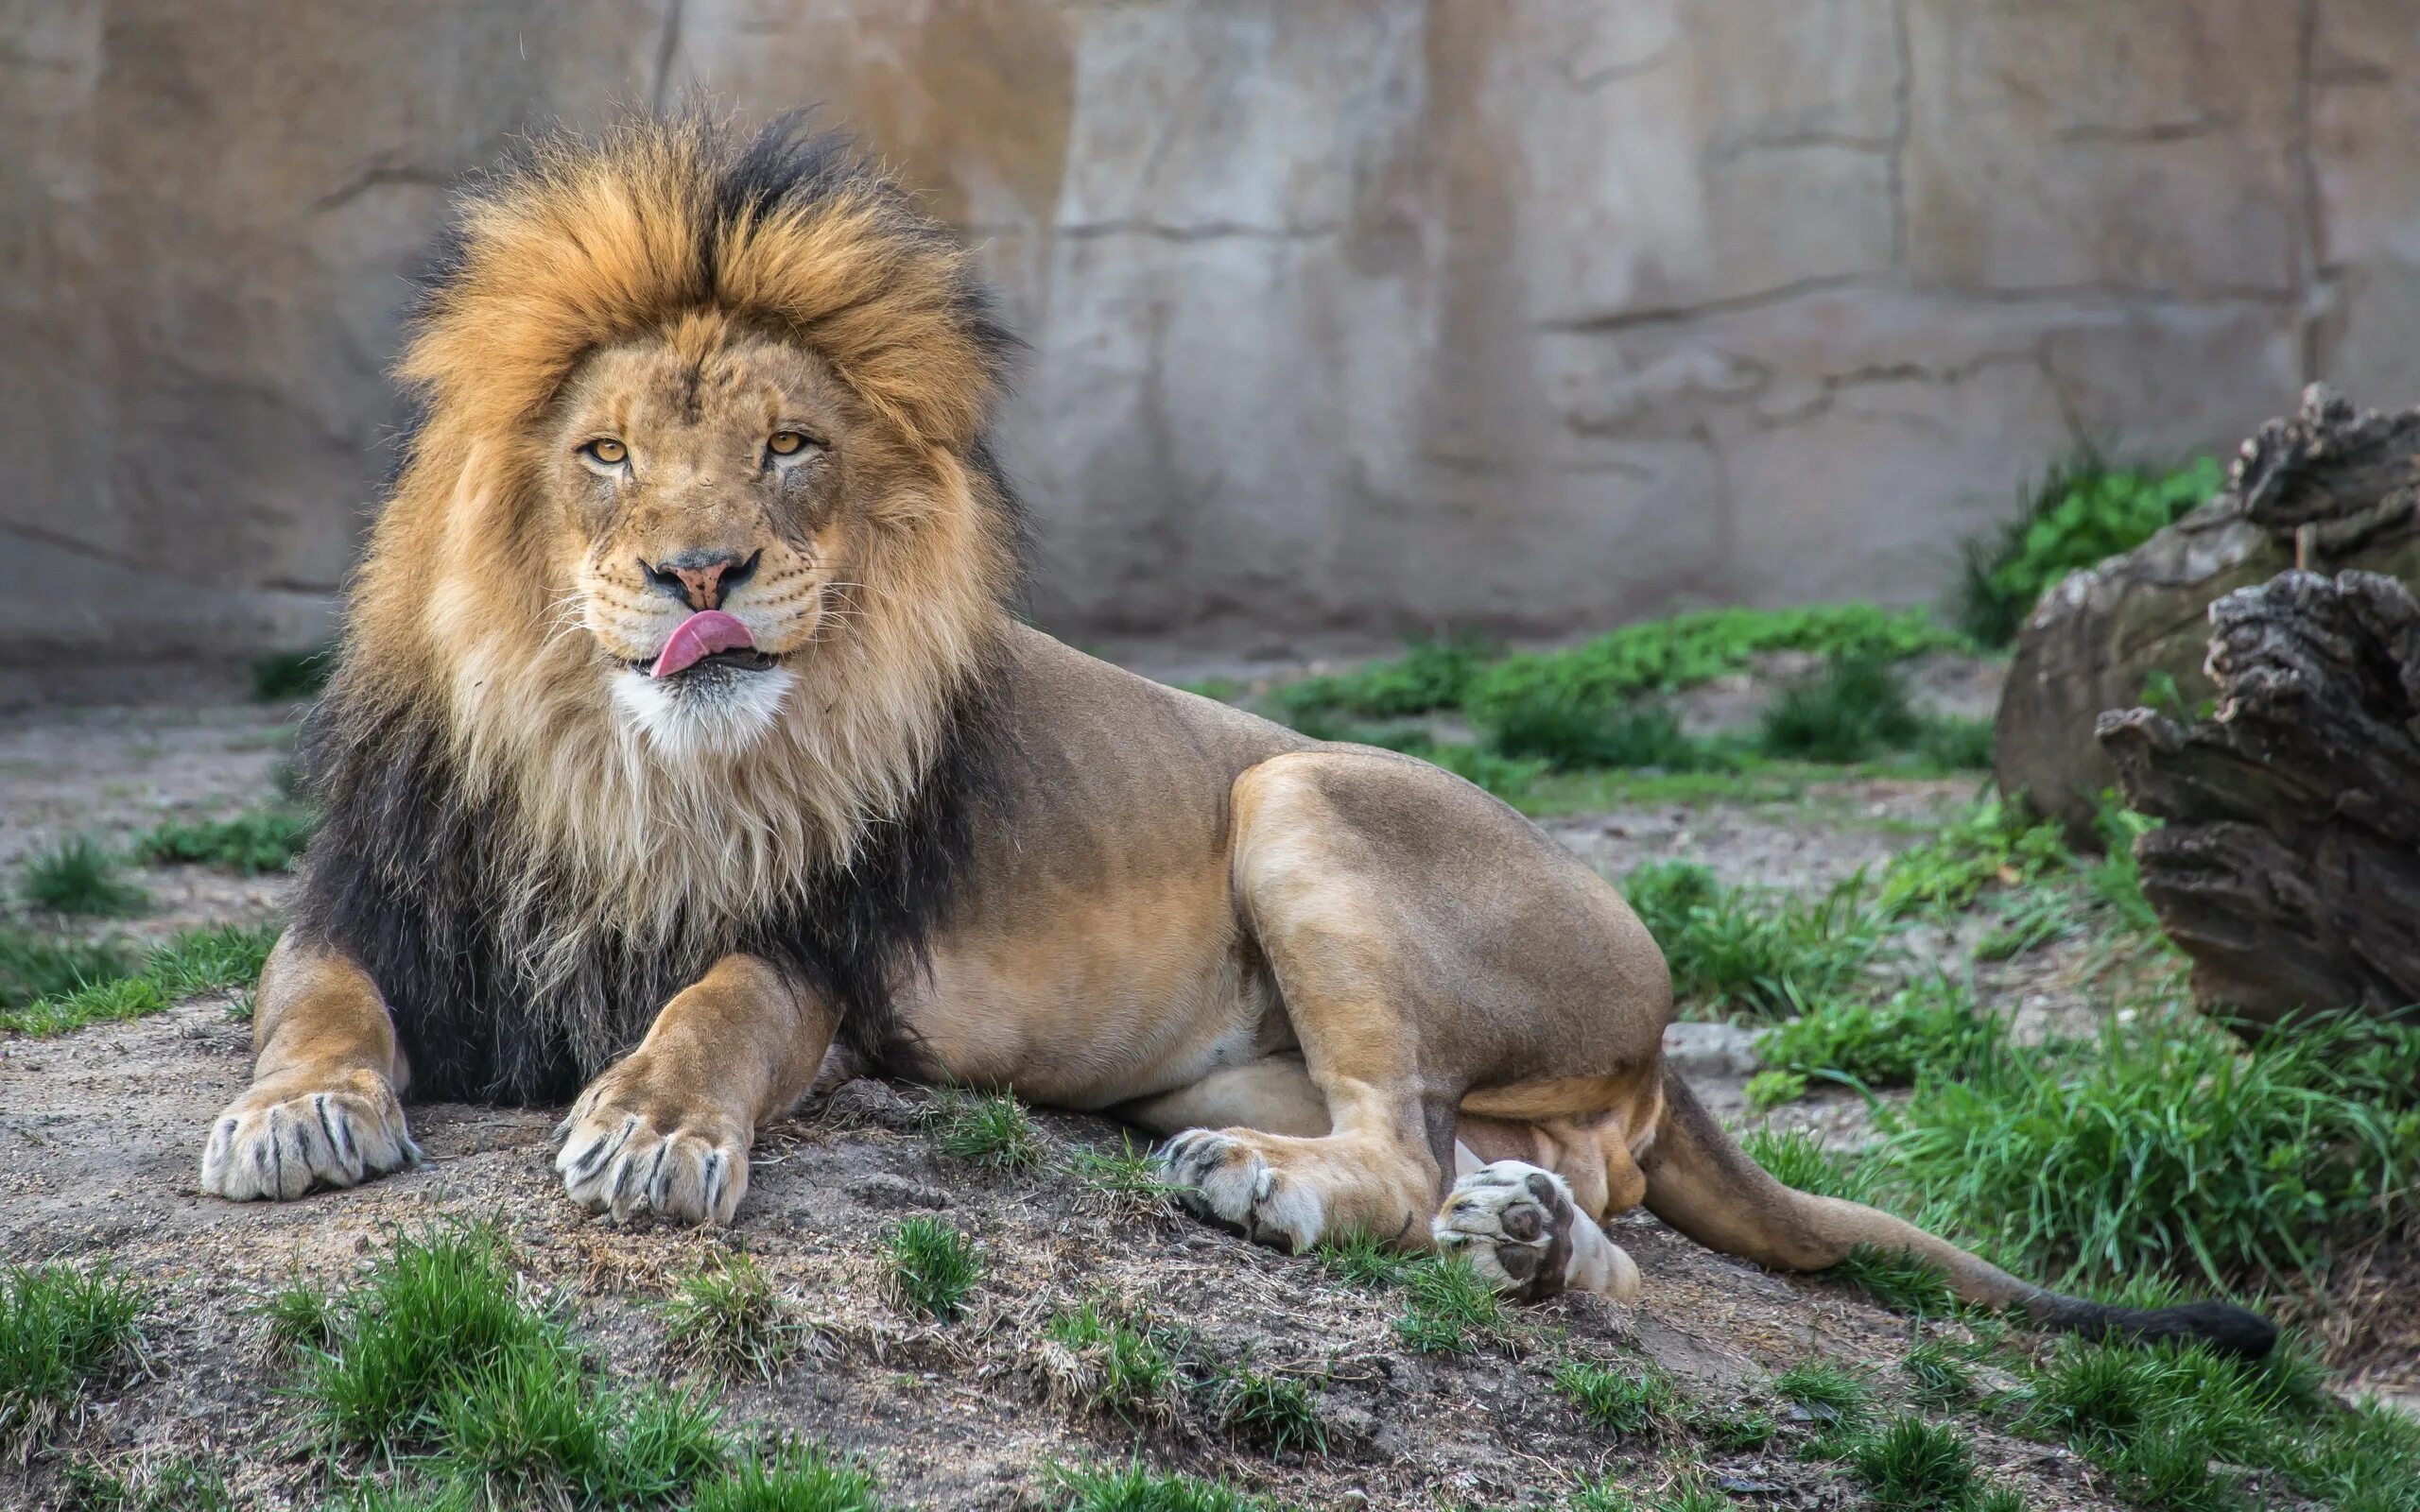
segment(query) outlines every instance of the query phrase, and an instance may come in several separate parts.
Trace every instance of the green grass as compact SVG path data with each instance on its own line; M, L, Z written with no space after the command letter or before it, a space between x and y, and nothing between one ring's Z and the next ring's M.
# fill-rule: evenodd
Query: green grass
M1830 1080L1868 1091L1913 1086L1921 1074L1951 1074L1998 1054L2007 1041L2007 1022L1978 1007L1969 986L1945 977L1925 978L1878 1003L1836 999L1819 1002L1798 1018L1758 1032L1757 1053L1767 1065L1803 1078Z
M493 1228L458 1228L400 1238L340 1304L340 1318L325 1349L306 1353L295 1394L310 1427L326 1446L372 1463L407 1463L424 1470L439 1484L474 1487L491 1503L613 1506L654 1503L721 1470L732 1455L717 1415L702 1399L650 1383L628 1390L601 1377L556 1313L525 1299L505 1242Z
M1293 1377L1261 1372L1239 1366L1223 1373L1211 1386L1211 1415L1218 1427L1231 1437L1279 1456L1292 1451L1323 1456L1329 1448L1325 1428L1320 1418L1318 1396L1306 1383Z
M1861 1430L1871 1412L1873 1397L1872 1385L1865 1378L1827 1360L1801 1362L1773 1376L1772 1386L1773 1394L1805 1409L1832 1431L1852 1434Z
M1651 1364L1632 1374L1581 1362L1566 1362L1556 1370L1554 1385L1595 1427L1623 1436L1659 1435L1671 1432L1683 1419L1687 1406L1678 1387L1668 1373Z
M2204 457L2174 471L2114 466L2089 450L2056 468L2032 491L2015 519L1968 545L1953 614L1963 633L1984 645L2009 644L2044 592L2069 574L2133 548L2206 500L2225 486L2224 471L2215 458Z
M331 644L313 648L271 653L255 660L251 667L253 696L263 702L284 701L313 696L321 691L334 668L337 649Z
M1291 1512L1288 1508L1246 1492L1226 1482L1207 1480L1186 1474L1157 1472L1137 1462L1122 1468L1098 1468L1061 1465L1053 1470L1055 1499L1047 1503L1056 1512Z
M148 865L192 864L214 866L247 876L290 870L301 856L317 822L310 814L287 808L272 807L251 811L227 819L163 823L137 838L131 850L134 859Z
M875 1480L868 1471L838 1458L818 1445L786 1445L769 1456L751 1456L698 1488L688 1504L689 1512L885 1512Z
M78 1512L237 1512L237 1504L217 1465L197 1457L180 1456L157 1461L106 1466L73 1461L61 1468L61 1482L71 1495L68 1504Z
M42 999L64 995L84 985L128 975L131 967L123 947L110 941L91 942L43 936L0 920L0 1013L23 1007Z
M1736 764L1726 751L1714 743L1689 736L1670 710L1650 703L1599 707L1561 702L1541 690L1495 709L1487 730L1494 748L1505 757L1541 761L1553 770L1616 768L1685 772L1721 769Z
M1860 1244L1853 1246L1845 1258L1823 1274L1857 1286L1886 1307L1921 1317L1945 1316L1957 1308L1947 1279L1936 1267L1910 1254Z
M1406 1283L1422 1263L1419 1257L1397 1250L1367 1232L1352 1231L1325 1237L1314 1252L1322 1265L1351 1282L1371 1287L1397 1286Z
M1842 764L1867 761L1884 752L1913 747L1926 727L1911 706L1905 681L1895 667L1880 660L1859 657L1833 659L1819 679L1787 687L1767 707L1760 721L1757 743L1766 755Z
M949 1157L1001 1174L1021 1174L1040 1169L1046 1159L1044 1141L1022 1105L1011 1093L989 1094L944 1089L935 1105L929 1120L936 1147Z
M327 1350L337 1338L342 1319L336 1300L328 1294L297 1277L268 1296L257 1309L272 1358L298 1359L310 1352Z
M1802 1011L1848 988L1881 954L1886 942L1883 921L1862 903L1863 880L1852 878L1819 900L1722 885L1707 868L1682 861L1643 865L1623 881L1623 891L1668 959L1677 998L1699 1016L1775 1019Z
M1045 1354L1045 1370L1053 1397L1081 1413L1115 1417L1132 1423L1171 1419L1180 1383L1177 1355L1164 1331L1104 1314L1097 1303L1090 1302L1057 1314L1045 1326L1045 1339L1057 1349Z
M149 902L146 892L124 878L121 862L90 836L75 836L38 851L24 864L19 882L19 897L29 906L73 916L121 917L141 911Z
M134 1284L104 1269L84 1270L55 1264L0 1267L0 1449L39 1445L76 1409L87 1388L113 1381L138 1363L146 1297Z
M666 1351L677 1361L726 1378L751 1377L769 1383L804 1343L807 1333L752 1259L742 1252L724 1251L684 1277L665 1308Z
M1899 852L1885 870L1877 889L1876 907L1887 916L1939 915L1967 907L1987 889L1998 886L2020 888L2072 871L2076 864L2055 822L2035 823L2019 804L1994 796L1986 798L1946 827L1936 838Z
M1163 1178L1148 1149L1137 1149L1130 1136L1121 1136L1120 1147L1114 1151L1098 1146L1078 1145L1068 1155L1067 1170L1079 1188L1078 1205L1104 1215L1139 1219L1166 1213L1180 1189Z
M1424 1257L1415 1261L1401 1283L1407 1298L1406 1311L1393 1321L1396 1337L1414 1352L1461 1354L1474 1353L1483 1346L1507 1342L1512 1335L1513 1318L1500 1296L1463 1260L1443 1257Z
M1483 642L1449 638L1413 642L1399 658L1373 662L1350 672L1310 677L1280 687L1270 696L1273 708L1290 723L1323 720L1399 718L1459 706L1473 680L1493 656Z
M958 1318L982 1270L971 1239L937 1217L920 1216L904 1220L885 1235L886 1291L893 1305L913 1315L944 1322Z
M1872 1195L1875 1166L1870 1156L1847 1160L1835 1156L1804 1131L1757 1128L1743 1134L1740 1143L1747 1154L1783 1184L1821 1195L1865 1201Z
M1567 1503L1571 1512L1734 1512L1741 1505L1708 1484L1696 1471L1685 1471L1671 1485L1655 1492L1640 1492L1608 1482L1584 1486Z
M2125 808L2116 791L2104 791L2100 798L2095 825L2105 846L2102 855L2083 868L2088 889L2111 909L2121 931L2139 938L2162 939L2165 936L2156 913L2142 890L2140 873L2133 847L2142 835L2158 827L2159 821Z
M217 926L183 931L152 952L136 974L99 977L58 994L41 998L22 1007L0 1009L0 1029L43 1039L95 1023L130 1021L162 1011L178 1000L206 992L252 986L279 933L278 925Z
M1867 1489L1868 1504L1881 1512L1950 1512L1972 1505L1982 1490L1971 1444L1956 1427L1931 1423L1912 1415L1899 1415L1873 1434L1856 1439L1846 1455L1854 1473Z

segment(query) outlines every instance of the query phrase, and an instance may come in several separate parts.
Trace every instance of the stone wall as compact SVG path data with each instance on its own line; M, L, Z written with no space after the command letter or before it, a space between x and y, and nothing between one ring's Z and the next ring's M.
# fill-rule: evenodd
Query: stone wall
M2012 507L2020 484L2085 437L2152 455L2224 443L2321 376L2384 405L2420 399L2420 27L2410 0L0 0L0 511L13 591L0 597L0 658L237 649L316 634L385 464L397 410L382 381L404 284L456 178L530 125L674 101L695 87L755 113L809 99L863 131L977 239L1035 352L1008 436L1044 532L1040 612L1078 633L1389 630L1453 622L1550 634L1703 602L1929 597L1952 576L1956 542Z

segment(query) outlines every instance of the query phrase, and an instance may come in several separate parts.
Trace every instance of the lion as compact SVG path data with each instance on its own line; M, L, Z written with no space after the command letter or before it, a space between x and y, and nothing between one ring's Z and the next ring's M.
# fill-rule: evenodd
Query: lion
M1602 1226L1639 1203L1698 1243L1784 1271L1823 1270L1863 1245L1919 1258L1963 1300L2090 1333L2198 1338L2257 1354L2274 1331L2231 1306L2114 1309L2040 1289L1876 1208L1791 1190L1747 1158L1662 1059L1671 981L1657 946L1615 887L1478 787L1411 757L1308 736L1093 660L1016 616L1026 523L991 433L1016 341L995 315L962 244L843 140L784 118L752 136L692 118L545 143L470 194L411 322L398 374L423 413L352 585L337 672L309 723L305 768L325 814L256 997L254 1079L208 1129L199 1182L225 1199L290 1199L415 1162L405 1096L568 1106L554 1163L571 1201L620 1219L729 1224L746 1198L755 1133L847 1069L987 1089L1119 1120L1164 1139L1156 1159L1191 1211L1256 1241L1296 1251L1351 1233L1460 1255L1508 1295L1637 1294L1639 1272Z

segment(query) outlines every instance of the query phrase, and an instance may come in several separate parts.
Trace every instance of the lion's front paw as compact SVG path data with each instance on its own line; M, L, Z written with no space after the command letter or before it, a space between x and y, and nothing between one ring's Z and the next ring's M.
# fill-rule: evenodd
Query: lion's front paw
M1597 1291L1624 1298L1636 1294L1638 1279L1635 1265L1573 1201L1570 1189L1561 1177L1527 1162L1507 1160L1487 1165L1460 1178L1432 1224L1432 1239L1443 1252L1462 1257L1498 1290L1525 1300L1542 1299L1570 1289Z
M1325 1204L1317 1189L1269 1161L1241 1133L1194 1129L1174 1136L1156 1159L1170 1184L1178 1189L1178 1200L1193 1213L1239 1231L1254 1241L1302 1252L1320 1241L1325 1227Z
M201 1160L200 1187L207 1193L233 1200L291 1200L317 1187L348 1187L419 1161L421 1153L410 1139L401 1103L389 1080L373 1072L354 1071L329 1079L306 1075L281 1078L254 1087L228 1106L214 1124Z
M631 1080L609 1073L582 1095L558 1131L563 1142L555 1162L571 1199L592 1210L608 1210L618 1222L648 1212L677 1223L729 1223L747 1189L749 1151L753 1132L717 1116L677 1116L631 1090Z

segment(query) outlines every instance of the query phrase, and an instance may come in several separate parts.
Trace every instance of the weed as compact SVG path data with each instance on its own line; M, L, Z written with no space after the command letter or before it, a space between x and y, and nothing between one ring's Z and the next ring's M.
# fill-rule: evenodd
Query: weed
M1413 642L1402 657L1369 664L1353 672L1311 677L1279 687L1270 700L1289 724L1345 716L1380 719L1403 717L1458 706L1492 653L1484 644L1466 639L1451 638Z
M1659 1435L1670 1432L1682 1420L1685 1405L1680 1391L1668 1374L1651 1364L1633 1375L1592 1365L1567 1361L1555 1372L1555 1386L1597 1427L1619 1435Z
M1858 762L1914 744L1926 729L1910 703L1906 683L1894 667L1880 660L1860 657L1832 659L1820 679L1787 688L1763 713L1757 741L1766 755L1839 763Z
M1421 1263L1419 1258L1392 1248L1385 1242L1366 1232L1357 1230L1325 1237L1314 1252L1323 1265L1349 1280L1366 1286L1393 1286L1405 1283Z
M1946 977L1933 977L1895 992L1881 1005L1833 999L1817 1003L1798 1018L1761 1031L1756 1040L1757 1054L1767 1064L1805 1077L1830 1079L1868 1090L1912 1086L1921 1074L1954 1074L1997 1053L2007 1041L2007 1022L1978 1007L1970 988Z
M921 1216L905 1220L890 1229L884 1242L888 1269L885 1287L893 1305L913 1315L947 1322L959 1316L982 1270L971 1239L936 1217Z
M270 1355L291 1360L309 1352L327 1350L336 1342L342 1319L334 1298L297 1277L268 1296L256 1310L263 1323Z
M1328 1450L1325 1429L1319 1416L1316 1393L1298 1379L1238 1367L1224 1373L1212 1387L1212 1417L1219 1428L1235 1437L1279 1455L1293 1450L1322 1456Z
M20 883L20 895L28 905L62 914L89 916L122 916L138 912L148 903L147 894L123 877L120 861L89 836L76 836L37 852L25 865Z
M226 819L161 824L138 838L132 847L135 859L150 865L197 864L217 867L247 876L293 869L317 824L313 816L285 808L264 808Z
M1160 1331L1102 1314L1098 1304L1087 1302L1076 1310L1059 1313L1046 1327L1042 1369L1051 1399L1080 1413L1114 1416L1133 1423L1172 1419L1178 1383L1177 1358Z
M77 1461L62 1467L61 1481L71 1495L70 1504L80 1512L236 1512L236 1503L216 1465L196 1457L182 1456L113 1469Z
M312 697L323 689L336 662L336 647L327 645L309 649L270 653L254 661L251 668L253 697L266 703Z
M666 1350L678 1362L728 1377L749 1375L769 1383L804 1341L805 1333L751 1258L742 1252L725 1251L683 1279L666 1307Z
M766 1457L751 1456L698 1488L689 1504L690 1512L884 1512L873 1476L818 1446L791 1444Z
M1119 1469L1063 1466L1053 1469L1054 1488L1062 1495L1054 1512L1292 1512L1243 1491L1226 1482L1206 1480L1182 1473L1156 1473L1137 1462Z
M13 1445L22 1458L73 1411L86 1387L111 1380L137 1362L141 1344L139 1325L145 1307L145 1296L131 1283L105 1270L80 1271L62 1264L0 1267L0 1450Z
M2111 1024L2087 1057L2000 1054L1957 1076L1922 1080L1908 1107L1886 1118L1882 1156L1896 1185L1917 1203L1956 1211L1964 1226L1999 1243L2014 1259L2054 1274L2121 1279L2146 1272L2196 1273L2218 1286L2325 1270L2329 1251L2381 1232L2408 1211L2420 1168L2420 1111L2410 1108L2410 1067L2420 1055L2420 1030L2342 1014L2313 1019L2270 1037L2256 1055L2195 1016Z
M41 1000L72 992L84 985L123 977L130 971L124 950L111 942L89 942L46 936L0 921L0 1027L9 1027L5 1014Z
M1861 903L1863 879L1852 877L1817 901L1722 886L1706 868L1690 863L1660 862L1640 867L1622 883L1626 896L1667 958L1676 995L1700 1012L1770 1019L1800 1011L1848 988L1880 954L1885 942L1882 921Z
M1937 1340L1925 1340L1911 1346L1900 1362L1900 1370L1910 1382L1912 1397L1922 1404L1941 1408L1962 1405L1971 1400L1977 1387L1974 1367L1958 1353Z
M1955 613L1961 627L1979 644L2009 644L2045 590L2071 573L2133 548L2216 493L2224 484L2223 471L2215 459L2204 457L2175 471L2114 467L2089 450L2057 467L2034 489L2017 517L1986 537L1968 543Z
M1861 1428L1871 1408L1872 1390L1864 1377L1825 1360L1810 1360L1794 1365L1774 1376L1771 1386L1775 1395L1801 1407L1832 1431L1854 1433Z
M1506 1341L1511 1335L1512 1321L1499 1295L1464 1261L1457 1258L1430 1257L1415 1261L1403 1283L1408 1300L1407 1311L1393 1321L1397 1337L1409 1349L1422 1353L1474 1353L1483 1343Z
M1122 1136L1117 1151L1080 1144L1069 1154L1068 1170L1080 1187L1079 1206L1103 1215L1136 1219L1164 1214L1180 1188L1165 1180L1147 1150L1137 1150L1130 1136Z
M943 1090L929 1114L936 1146L945 1155L1002 1174L1025 1173L1041 1168L1046 1155L1043 1140L1023 1106L1011 1094Z
M1885 1512L1938 1512L1968 1505L1979 1490L1973 1450L1965 1435L1952 1426L1929 1423L1912 1415L1902 1415L1853 1445L1847 1457L1854 1471L1869 1489L1869 1504Z

